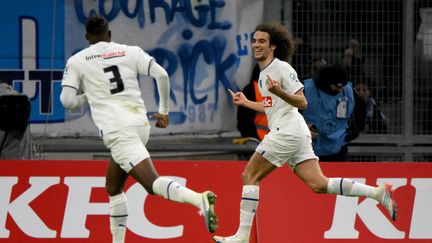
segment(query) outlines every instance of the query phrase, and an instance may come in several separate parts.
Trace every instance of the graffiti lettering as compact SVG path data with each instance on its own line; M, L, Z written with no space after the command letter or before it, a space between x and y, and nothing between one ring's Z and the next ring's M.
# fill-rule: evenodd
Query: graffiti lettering
M59 122L64 120L64 111L61 105L58 97L53 97L53 93L59 93L61 88L61 80L63 71L59 70L55 70L51 71L47 70L28 70L29 80L35 80L35 88L36 92L34 96L30 97L32 109L31 112L31 123L41 123L46 122L49 117L50 122ZM0 78L10 85L13 85L14 89L19 92L23 92L22 87L25 75L25 71L21 70L17 71L0 70Z
M61 80L62 78L63 73L60 71L46 71L36 70L34 71L29 71L29 79L32 80L40 80L40 89L41 95L40 110L41 114L48 114L52 113L50 99L51 101L52 87L52 81L55 80Z
M238 48L237 55L240 56L245 56L249 55L248 49L251 45L252 37L253 37L253 33L244 33L244 42L246 42L244 45L242 42L242 35L238 34L236 39L237 43L237 50Z
M217 115L220 97L225 89L240 90L231 76L236 74L240 61L240 56L248 56L249 33L241 33L237 40L237 44L230 39L235 38L231 29L236 18L225 13L234 4L225 0L99 0L95 1L75 0L64 2L68 15L72 17L67 24L62 23L58 26L67 26L67 34L76 30L82 31L82 26L90 15L98 13L106 17L110 22L115 20L136 22L136 26L129 28L132 30L157 27L154 35L145 43L135 40L133 44L140 45L150 53L167 71L171 79L170 102L174 105L171 109L173 124L181 124L188 121L189 109L196 109L196 122L205 123ZM56 43L56 54L48 55L47 49L40 43L47 43L46 38L36 33L44 33L50 30L46 24L38 24L39 18L27 18L28 22L22 21L17 26L22 33L16 38L21 37L20 44L21 55L17 65L13 66L6 70L0 70L0 78L10 84L19 92L25 93L30 97L32 106L30 123L56 123L79 118L88 113L88 106L74 111L65 111L60 101L62 70L65 60L78 51L85 47L84 42L79 43L73 38L68 38L68 45L63 47L63 37L55 39L61 42ZM157 105L160 98L156 87L152 92ZM222 103L232 105L231 97L227 94ZM56 58L54 62L50 62L48 57ZM168 25L159 27L162 22ZM121 37L118 42L123 42Z
M152 24L158 21L157 17L165 17L166 24L170 24L174 21L174 17L178 14L191 24L194 26L199 28L207 26L208 29L219 29L224 30L229 29L233 26L230 21L218 21L218 10L225 6L225 0L208 0L208 5L203 1L197 6L191 3L191 0L171 0L171 4L164 0L148 0L149 17ZM91 8L88 13L84 13L84 0L75 0L74 5L77 16L79 20L84 25L88 16L98 13L105 16L110 21L116 18L121 13L131 19L136 18L140 28L145 28L144 0L139 0L133 1L135 5L132 12L129 11L130 0L123 0L109 1L111 4L111 9L106 12L106 0L99 0L97 10ZM194 12L198 13L196 18ZM162 10L163 16L159 10Z
M213 119L215 111L215 105L214 103L210 103L206 106L205 104L193 105L189 105L185 110L182 106L181 109L186 111L187 113L188 122L193 124L197 122L202 123L213 122Z
M180 46L177 51L179 60L173 51L161 48L156 48L148 52L157 59L155 60L164 66L171 77L176 72L179 66L179 61L183 72L183 91L184 95L183 104L187 108L189 99L195 105L206 103L208 95L206 94L199 96L198 92L196 89L197 82L201 82L202 80L197 79L197 67L199 58L202 57L207 64L212 65L215 71L214 86L215 97L212 106L213 111L216 110L219 98L219 86L222 84L223 89L238 89L238 87L233 87L227 76L226 71L237 63L238 58L234 53L229 54L223 59L226 48L226 38L222 36L215 36L211 41L203 40L198 41L195 45L185 43ZM62 71L58 70L29 70L29 80L35 80L35 87L36 93L31 97L32 107L31 123L37 123L46 122L49 117L49 122L59 122L64 121L64 111L57 96L51 95L59 93L61 89L60 82L62 75ZM24 70L15 71L3 70L0 73L0 78L10 84L18 80L24 80L25 74ZM170 90L170 98L176 106L177 100L174 90ZM15 82L14 87L22 93L21 82ZM154 89L154 97L159 104L159 96L156 89ZM184 118L178 120L184 122Z
M207 101L207 95L200 96L199 98L195 89L195 83L202 80L196 80L197 64L200 56L202 57L206 64L214 65L215 71L215 85L214 83L215 98L214 103L217 104L218 100L219 82L223 85L224 89L232 88L231 83L226 75L226 71L233 66L238 61L238 57L232 53L227 55L227 56L223 61L223 57L226 47L226 39L222 36L215 36L211 41L205 40L200 40L193 46L187 43L181 44L177 52L180 60L180 64L183 71L183 92L184 94L183 105L187 107L189 98L192 100L193 104L201 104ZM160 48L157 48L148 52L155 57L156 61L165 67L170 75L174 73L178 65L175 54L168 50ZM175 95L171 90L170 95L171 99L177 104ZM158 97L157 92L154 97Z
M0 73L0 81L1 79L4 83L5 82L10 85L13 85L13 81L16 80L24 80L24 71L9 71L1 70Z

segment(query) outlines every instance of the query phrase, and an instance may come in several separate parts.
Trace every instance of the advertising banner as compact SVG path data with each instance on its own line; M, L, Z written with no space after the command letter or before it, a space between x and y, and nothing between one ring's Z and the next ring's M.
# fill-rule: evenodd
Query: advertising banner
M333 177L345 176L372 185L379 185L385 182L393 184L400 211L398 221L391 221L384 209L373 200L331 195L319 195L314 193L286 167L277 169L260 184L260 199L258 211L250 242L271 243L300 242L304 243L333 242L431 242L432 235L432 163L321 163L325 175ZM0 242L110 242L108 197L104 189L107 161L0 161ZM203 219L198 213L196 208L190 205L171 202L155 196L149 196L141 185L137 184L133 179L128 179L125 188L125 193L128 199L129 213L126 242L212 242L212 236L205 228ZM160 175L170 176L190 188L199 192L212 189L217 195L216 211L219 219L218 235L232 235L237 229L239 218L239 209L241 194L241 173L246 163L242 161L155 161L155 166Z
M108 161L0 161L0 242L68 242L72 243L81 242L111 242L111 236L109 228L109 212L108 197L105 191L105 173ZM126 242L212 242L212 235L206 230L203 217L198 214L198 209L191 205L172 202L156 196L149 196L142 186L130 178L126 183L125 194L128 199L129 212L127 238ZM241 162L205 162L181 161L177 162L157 161L155 166L160 175L171 176L177 181L198 192L212 190L218 195L216 206L220 224L227 228L234 229L238 223L238 208L241 195L241 182L240 175L245 163Z
M226 89L241 90L249 81L253 65L253 59L251 53L251 37L255 27L263 18L263 0L238 0L234 1L218 0L151 1L137 0L90 1L82 0L69 0L47 1L18 0L0 2L3 13L0 18L5 34L0 40L0 80L12 84L15 89L28 95L32 102L31 124L33 134L48 136L98 136L98 132L91 119L88 105L73 111L64 110L60 102L61 82L64 65L69 57L88 46L85 36L85 24L87 17L93 14L102 14L108 19L114 42L139 46L153 56L157 62L165 68L170 76L170 127L166 129L156 129L152 134L210 133L231 132L236 131L235 126L236 120L232 118L236 110ZM158 95L155 81L147 77L140 77L140 86L143 92L143 99L150 113L158 111Z
M345 177L374 186L389 183L393 184L394 194L399 206L399 215L397 221L392 221L389 217L387 211L374 200L361 198L319 194L315 194L286 167L277 170L264 180L261 186L260 194L261 198L257 218L259 242L288 242L292 243L323 242L432 242L432 163L376 163L320 163L324 174L329 177Z

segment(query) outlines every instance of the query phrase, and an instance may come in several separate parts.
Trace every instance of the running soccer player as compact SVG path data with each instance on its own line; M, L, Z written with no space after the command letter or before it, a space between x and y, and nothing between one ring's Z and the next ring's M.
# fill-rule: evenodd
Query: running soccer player
M335 194L349 196L360 196L375 199L383 205L394 221L396 218L397 206L392 194L391 185L386 184L379 187L368 186L345 178L328 178L323 175L318 162L318 158L314 153L311 142L311 134L304 119L298 110L307 107L307 101L303 93L303 86L297 77L297 73L288 63L293 54L295 48L291 33L282 25L276 22L266 22L256 27L252 43L254 56L260 68L260 72L258 84L263 101L258 103L247 99L242 92L235 92L229 91L233 98L233 103L261 112L266 112L270 131L256 149L246 166L242 174L243 189L240 205L240 221L238 229L234 235L226 237L214 236L215 242L249 242L251 228L259 200L259 182L275 169L287 163L298 177L305 182L310 189L317 193Z
M92 118L99 130L105 145L111 151L111 157L106 175L106 189L109 195L110 214L110 227L114 243L123 243L125 239L126 225L128 214L127 201L123 189L126 179L130 175L145 188L149 194L155 194L172 201L191 204L198 208L204 217L207 230L213 233L217 227L217 219L214 211L215 193L208 191L198 193L187 188L167 177L159 176L154 167L148 151L144 145L148 142L151 127L146 114L146 110L137 78L139 74L151 76L156 79L160 99L159 112L152 116L157 120L156 127L167 128L169 121L168 117L169 93L169 77L166 71L148 54L139 47L119 44L110 41L111 35L107 21L104 17L97 15L89 17L86 26L86 38L91 46L74 55L68 60L64 72L60 99L64 107L71 109L79 107L88 101L91 110ZM79 88L85 92L81 95L76 95Z

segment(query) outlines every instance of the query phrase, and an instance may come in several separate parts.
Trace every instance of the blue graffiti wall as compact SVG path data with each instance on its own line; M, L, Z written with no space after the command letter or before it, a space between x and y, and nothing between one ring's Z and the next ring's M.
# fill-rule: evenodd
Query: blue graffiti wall
M0 42L0 80L9 83L18 91L22 92L27 91L31 99L32 104L31 123L40 123L48 120L51 122L59 122L64 121L64 111L59 102L53 102L53 94L59 92L63 66L64 66L64 4L59 1L57 5L51 1L44 1L43 5L38 1L0 1L0 8L3 10L0 16L3 32ZM26 89L25 82L32 83L33 89Z
M253 62L250 50L250 38L254 28L262 19L262 0L241 0L237 1L215 0L93 0L60 0L47 1L16 0L0 2L1 9L6 10L0 17L7 34L0 41L0 79L13 85L15 89L28 95L32 102L31 124L33 132L38 135L61 136L97 136L97 130L91 120L88 106L72 111L64 110L59 100L61 89L62 70L67 59L76 52L89 46L84 37L84 24L88 16L95 13L102 14L109 20L113 41L126 44L139 46L153 56L169 72L171 85L170 98L170 114L171 126L167 129L154 129L153 134L166 134L228 132L236 130L235 107L225 89L239 90L248 82ZM155 82L150 77L140 77L140 82L147 109L150 113L157 111L159 99Z

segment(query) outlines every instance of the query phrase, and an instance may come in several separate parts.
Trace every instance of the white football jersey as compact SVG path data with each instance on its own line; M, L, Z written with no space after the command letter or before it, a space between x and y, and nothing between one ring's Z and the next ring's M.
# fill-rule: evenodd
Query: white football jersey
M258 86L260 92L263 98L263 102L268 121L268 126L270 130L277 129L281 129L297 134L310 134L309 130L301 114L299 113L297 108L291 105L276 95L270 92L267 88L267 75L272 79L280 82L282 89L290 94L294 94L303 88L303 84L298 79L297 74L290 64L277 58L275 58L271 63L260 72Z
M138 74L149 75L150 64L155 60L138 46L129 46L111 42L98 42L79 52L68 59L63 75L62 86L70 86L76 89L82 88L86 96L91 109L92 118L99 129L102 135L129 126L149 125L145 107L138 81Z

